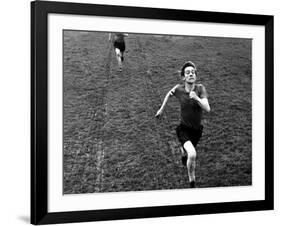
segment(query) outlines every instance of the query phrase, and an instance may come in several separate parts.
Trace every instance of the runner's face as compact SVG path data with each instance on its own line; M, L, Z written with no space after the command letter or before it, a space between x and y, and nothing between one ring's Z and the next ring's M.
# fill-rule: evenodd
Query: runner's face
M189 83L193 83L195 82L197 78L196 76L195 69L191 66L189 66L185 68L184 71L184 81L188 82Z

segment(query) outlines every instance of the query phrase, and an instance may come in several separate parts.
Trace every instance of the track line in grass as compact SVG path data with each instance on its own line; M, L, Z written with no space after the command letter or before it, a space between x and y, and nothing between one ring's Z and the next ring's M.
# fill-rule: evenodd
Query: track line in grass
M96 163L97 161L96 168L97 176L95 181L95 185L94 188L95 192L101 192L103 189L103 183L104 167L103 169L104 151L103 144L102 140L95 140L95 144L96 156Z
M90 153L90 157L89 161L95 162L95 171L89 173L93 175L94 180L88 182L93 188L93 192L99 192L103 191L104 171L104 160L105 154L104 150L103 135L102 135L105 124L105 119L107 114L108 108L105 102L105 97L108 90L109 81L110 75L111 53L112 49L110 44L108 48L107 54L104 61L105 62L103 76L105 80L105 84L102 88L101 92L97 94L97 90L93 89L87 92L94 92L97 97L94 102L89 104L90 126L86 136L90 138L90 142L92 147L89 149ZM86 65L83 65L83 69L85 70L85 75L91 75L90 67ZM86 61L82 59L82 64L85 64ZM84 183L82 186L83 187L87 186Z
M102 138L98 140L96 140L96 169L97 175L94 188L96 193L97 192L101 192L103 191L104 171L104 160L105 154L103 146L104 146ZM111 52L112 48L110 44L108 47L108 53L107 55L105 67L106 83L105 87L103 88L101 98L97 99L101 102L100 104L103 108L101 112L103 114L102 117L102 123L99 123L97 127L95 127L95 132L98 131L103 131L103 129L105 125L105 119L107 118L108 112L108 107L106 102L105 104L105 98L107 91L108 93L108 89L110 74L111 54Z

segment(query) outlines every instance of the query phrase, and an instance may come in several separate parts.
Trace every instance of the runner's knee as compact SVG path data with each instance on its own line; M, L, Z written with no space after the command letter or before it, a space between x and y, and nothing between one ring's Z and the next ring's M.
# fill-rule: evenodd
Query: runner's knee
M188 141L184 143L184 148L186 151L188 155L188 158L192 159L190 160L195 160L196 158L196 151L193 145L190 141Z
M117 56L121 55L121 51L117 48L115 48L116 55L119 55Z

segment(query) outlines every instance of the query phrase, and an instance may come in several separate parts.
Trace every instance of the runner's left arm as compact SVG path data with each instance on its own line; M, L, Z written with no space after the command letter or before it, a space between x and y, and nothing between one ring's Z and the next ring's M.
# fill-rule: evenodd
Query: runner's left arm
M197 101L200 107L207 112L210 112L211 109L210 108L209 102L207 97L207 93L205 87L203 86L201 86L201 93L200 97L195 93L197 92L191 91L190 94L190 98L191 98Z

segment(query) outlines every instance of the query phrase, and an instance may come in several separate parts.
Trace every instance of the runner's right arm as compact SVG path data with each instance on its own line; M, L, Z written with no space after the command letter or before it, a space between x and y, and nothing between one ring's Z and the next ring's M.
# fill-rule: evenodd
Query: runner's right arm
M166 95L160 108L157 112L155 116L157 118L159 118L163 113L166 105L171 95L172 96L173 96L176 89L179 85L177 85L173 87Z

